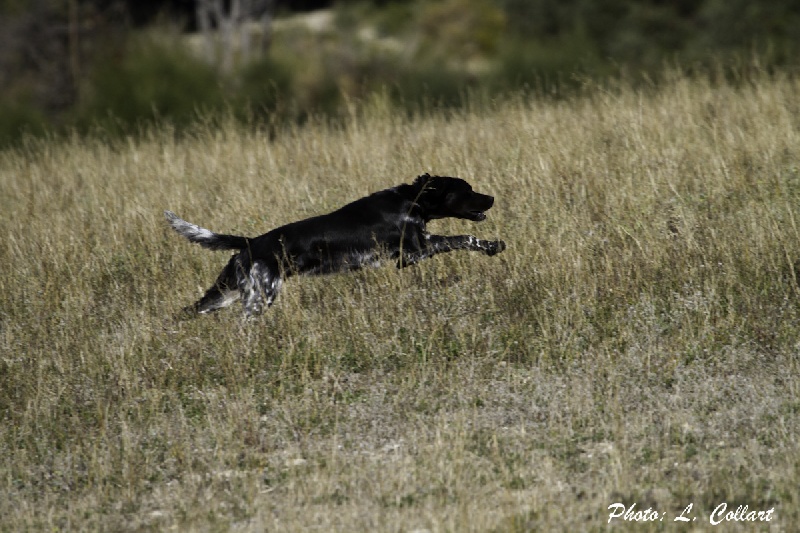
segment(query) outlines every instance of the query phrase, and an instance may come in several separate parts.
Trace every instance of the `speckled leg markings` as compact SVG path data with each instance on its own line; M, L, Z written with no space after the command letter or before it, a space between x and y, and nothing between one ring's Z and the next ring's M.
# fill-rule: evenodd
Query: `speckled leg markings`
M242 295L243 310L247 317L260 314L265 308L271 306L277 296L283 281L277 272L273 272L263 263L259 261L255 261L248 272L242 273L239 280L239 288Z
M490 241L479 239L471 235L446 236L430 235L427 238L427 247L422 250L411 252L404 252L403 257L398 260L398 268L412 265L422 260L433 256L440 253L444 253L457 250L465 250L482 252L487 255L492 256L505 250L506 246L504 241Z

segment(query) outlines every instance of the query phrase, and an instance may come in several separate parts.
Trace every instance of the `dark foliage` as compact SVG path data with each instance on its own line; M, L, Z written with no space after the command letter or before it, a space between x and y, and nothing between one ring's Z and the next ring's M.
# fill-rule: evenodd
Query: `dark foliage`
M693 69L747 63L757 58L758 68L793 67L800 51L800 3L795 0L756 2L745 0L601 0L589 2L582 0L439 0L432 2L405 0L343 1L335 4L341 35L357 33L359 20L368 14L381 36L414 32L422 39L415 57L354 53L340 45L341 53L317 55L321 65L311 80L297 69L306 58L261 56L225 74L200 62L170 39L142 44L140 27L166 22L190 32L193 27L195 1L137 2L130 0L33 0L0 0L0 145L16 142L28 134L100 125L120 131L135 129L140 122L164 118L177 125L189 123L201 113L228 109L236 116L260 121L301 120L316 114L337 115L348 99L388 90L395 104L415 109L422 105L461 106L468 91L480 90L494 95L523 90L557 95L581 84L587 78L599 79L622 72L653 81L666 63ZM326 7L332 2L277 2L273 5L278 13ZM477 57L487 66L478 71L469 68ZM324 39L311 46L324 47Z

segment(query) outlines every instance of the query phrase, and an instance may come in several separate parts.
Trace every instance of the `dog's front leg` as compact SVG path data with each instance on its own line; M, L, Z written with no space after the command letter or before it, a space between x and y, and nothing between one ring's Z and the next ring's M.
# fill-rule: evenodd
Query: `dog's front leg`
M397 267L402 268L413 265L422 260L437 254L458 250L465 250L482 252L487 255L492 256L503 251L506 247L505 242L501 240L493 241L489 241L480 239L471 235L444 236L436 235L429 235L426 239L426 247L420 250L412 251L403 251L401 256L398 260Z

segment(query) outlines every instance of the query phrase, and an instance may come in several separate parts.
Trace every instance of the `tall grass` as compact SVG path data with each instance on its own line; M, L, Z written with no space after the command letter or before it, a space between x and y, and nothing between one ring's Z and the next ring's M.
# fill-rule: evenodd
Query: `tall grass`
M606 528L610 504L619 502L667 514L652 530L673 530L672 520L691 503L696 528L709 529L708 515L720 503L776 510L771 526L787 529L800 521L800 397L797 261L800 190L800 86L794 78L760 76L730 84L677 76L657 90L590 87L581 96L557 102L520 99L494 104L476 103L468 110L399 115L378 99L355 110L345 125L308 124L273 136L225 123L178 138L166 127L125 143L82 138L0 152L0 231L3 236L0 306L0 530L214 530L463 531L600 530ZM176 319L177 310L200 296L227 258L191 246L164 227L164 208L217 231L255 235L282 223L329 210L367 193L405 181L424 171L465 177L497 201L486 222L436 221L435 231L504 239L510 247L496 258L454 253L400 272L390 267L348 275L290 279L273 307L256 321L244 323L237 307L189 322Z

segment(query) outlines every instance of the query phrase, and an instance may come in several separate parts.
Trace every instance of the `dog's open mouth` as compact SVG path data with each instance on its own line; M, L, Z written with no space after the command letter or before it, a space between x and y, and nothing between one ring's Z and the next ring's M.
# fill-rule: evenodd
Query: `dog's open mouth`
M482 221L486 219L487 217L486 213L482 211L470 211L468 214L469 218L474 221Z

